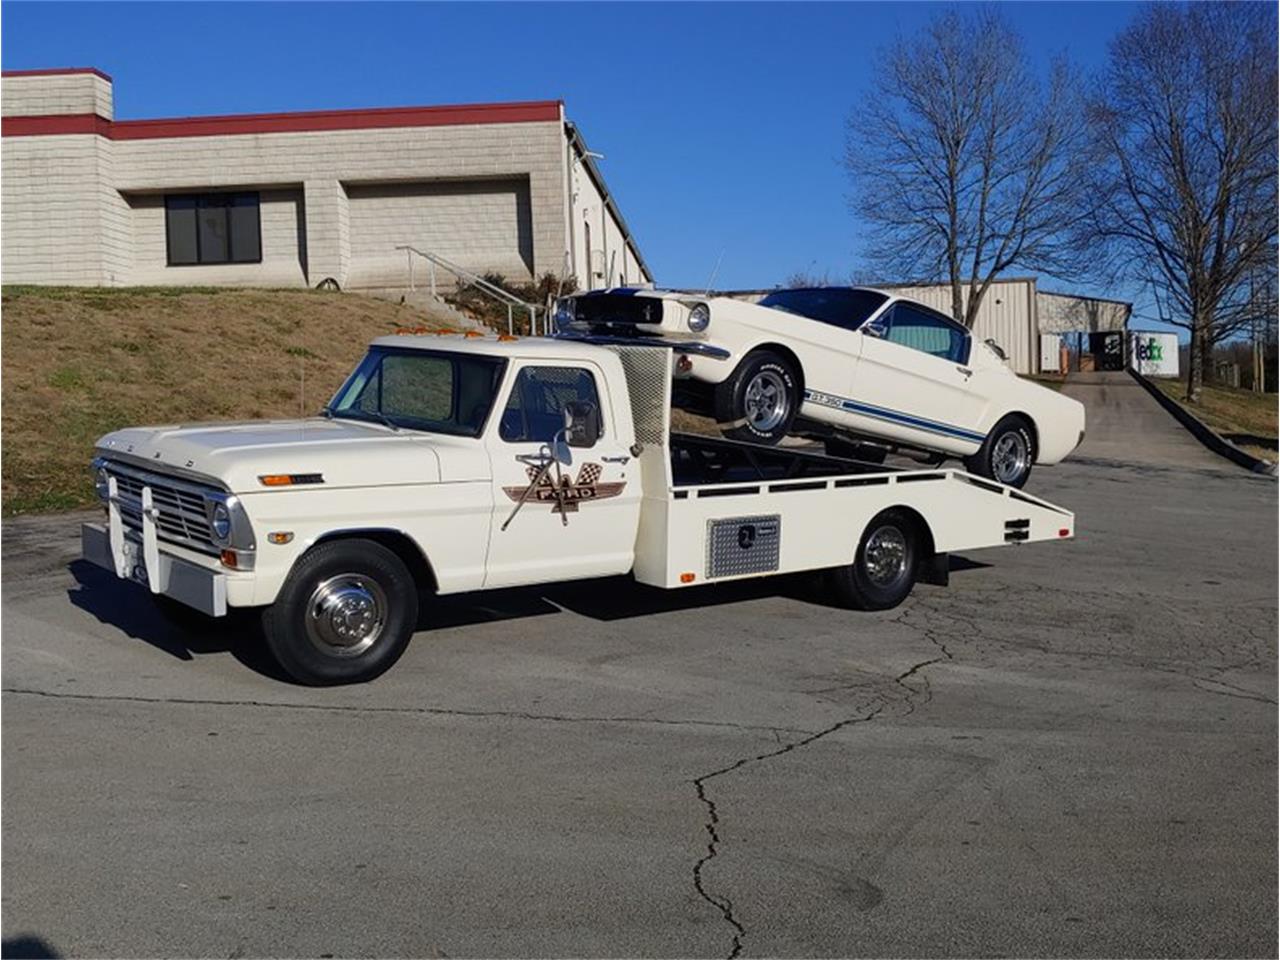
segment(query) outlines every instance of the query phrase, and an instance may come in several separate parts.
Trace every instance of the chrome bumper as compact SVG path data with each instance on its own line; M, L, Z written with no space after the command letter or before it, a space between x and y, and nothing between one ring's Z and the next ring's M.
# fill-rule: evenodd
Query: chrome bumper
M143 536L120 525L118 511L111 509L109 525L82 524L82 557L87 561L148 588L154 594L164 595L213 617L224 616L227 612L227 576L160 551L155 539L154 523L145 518Z

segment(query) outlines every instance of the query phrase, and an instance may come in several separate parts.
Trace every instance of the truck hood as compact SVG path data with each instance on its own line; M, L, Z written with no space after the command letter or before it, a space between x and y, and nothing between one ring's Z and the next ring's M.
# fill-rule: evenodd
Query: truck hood
M383 425L352 420L317 418L290 420L155 426L123 429L103 436L97 443L99 455L112 456L161 471L168 467L180 472L210 477L236 493L267 492L258 478L265 474L321 474L325 488L362 487L489 479L489 460L479 440L418 432L406 429L395 431ZM299 488L281 487L280 491Z

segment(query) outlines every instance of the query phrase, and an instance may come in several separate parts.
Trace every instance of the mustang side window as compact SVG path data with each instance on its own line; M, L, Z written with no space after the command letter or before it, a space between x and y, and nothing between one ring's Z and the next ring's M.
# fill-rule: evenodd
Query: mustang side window
M529 442L548 443L564 425L564 410L568 403L590 404L596 418L600 418L600 406L594 376L583 368L548 367L525 367L518 374L500 423L500 438L507 442Z
M969 335L956 325L940 316L901 303L894 305L885 340L959 364L967 363L969 350Z

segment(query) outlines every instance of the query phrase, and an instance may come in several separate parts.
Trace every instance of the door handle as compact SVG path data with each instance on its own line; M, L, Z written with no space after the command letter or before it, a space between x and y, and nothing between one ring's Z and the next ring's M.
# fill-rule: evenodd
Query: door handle
M957 365L956 369L967 379L972 376L974 370L961 366Z
M603 462L620 464L625 466L629 461L630 457L623 455L617 456L603 456L600 458Z

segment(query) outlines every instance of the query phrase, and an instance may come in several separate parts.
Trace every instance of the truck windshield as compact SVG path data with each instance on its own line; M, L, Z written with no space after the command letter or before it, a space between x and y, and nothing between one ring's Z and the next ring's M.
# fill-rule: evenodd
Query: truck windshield
M492 409L505 364L501 359L472 354L418 350L373 349L360 363L325 410L330 416L379 422L393 427L471 437L479 436Z

